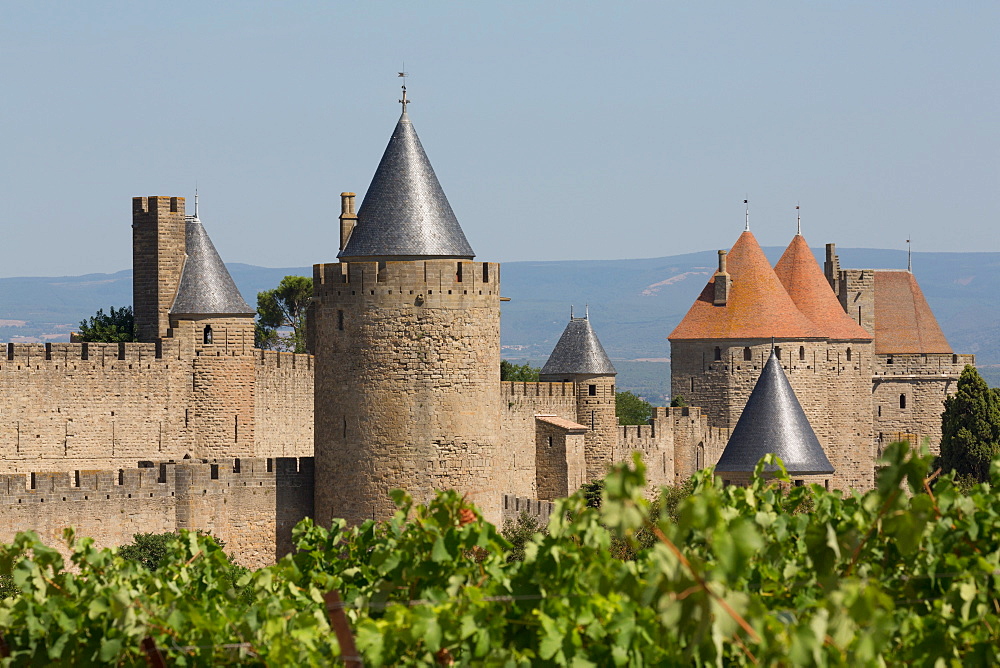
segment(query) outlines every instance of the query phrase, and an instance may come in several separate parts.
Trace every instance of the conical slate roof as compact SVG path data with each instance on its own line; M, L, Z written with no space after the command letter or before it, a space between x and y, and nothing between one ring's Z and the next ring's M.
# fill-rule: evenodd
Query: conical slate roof
M752 472L760 459L768 452L779 456L783 461L789 474L796 475L830 474L834 471L783 371L774 351L765 366L719 461L715 467L716 473Z
M714 306L715 280L713 276L680 323L669 336L669 340L778 338L787 339L825 338L812 322L801 313L787 293L751 232L744 231L728 254L727 269L732 281L726 305Z
M398 122L357 214L357 223L346 246L337 256L343 259L389 259L454 258L471 259L475 256L442 189L404 107L404 111Z
M596 374L613 374L617 373L591 326L588 318L576 318L572 317L540 373L541 375Z
M844 311L818 264L813 253L802 235L798 233L786 249L774 270L776 274L797 307L820 331L825 337L835 340L857 340L870 341L873 337Z
M953 353L913 274L907 271L876 270L874 276L875 341L876 354L929 353Z
M253 315L255 311L244 300L197 216L186 218L186 257L177 293L170 312L175 315L216 314Z

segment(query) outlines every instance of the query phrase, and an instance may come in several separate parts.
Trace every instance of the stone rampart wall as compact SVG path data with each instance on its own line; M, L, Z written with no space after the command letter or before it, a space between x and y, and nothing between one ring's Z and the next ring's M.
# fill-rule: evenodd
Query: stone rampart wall
M130 543L135 533L161 533L183 528L210 532L225 542L229 553L239 562L252 568L267 565L291 550L291 527L312 511L313 467L310 458L244 459L210 461L142 462L139 468L95 471L45 472L0 475L0 542L10 542L18 530L34 530L50 545L66 552L61 540L64 527L74 526L78 536L91 536L99 546L108 547Z
M255 375L256 381L255 404L255 457L313 457L314 409L314 357L310 355L257 350L255 354Z
M179 460L189 454L195 457L253 456L311 456L312 450L313 410L313 380L312 357L253 350L253 356L243 354L243 348L235 349L228 337L220 336L215 345L201 345L184 355L180 339L167 339L154 343L95 343L5 344L0 347L0 473L82 469L130 468L137 460Z

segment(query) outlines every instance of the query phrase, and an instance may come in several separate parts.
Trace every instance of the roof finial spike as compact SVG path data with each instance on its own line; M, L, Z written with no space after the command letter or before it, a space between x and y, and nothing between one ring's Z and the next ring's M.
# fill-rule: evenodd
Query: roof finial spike
M585 307L585 319L589 320L589 304L586 304Z
M911 245L911 241L909 237L906 241L907 245L907 271L912 273L912 260Z
M771 338L771 352L772 356L774 354L775 344L775 338L773 335Z
M399 77L404 79L402 86L402 98L397 102L401 103L403 111L403 115L406 115L406 106L411 102L407 98L407 90L405 81L408 74L405 70L405 60L404 63L404 71L397 72Z
M797 217L797 235L801 237L801 221L800 206L797 202L796 208L795 206Z
M575 306L571 305L571 310L570 315L571 321L574 317L574 307Z
M196 183L195 193L194 216L195 220L199 218L198 210L199 206L199 202L198 187Z
M746 209L745 231L750 231L749 222L749 214L748 197L744 201Z

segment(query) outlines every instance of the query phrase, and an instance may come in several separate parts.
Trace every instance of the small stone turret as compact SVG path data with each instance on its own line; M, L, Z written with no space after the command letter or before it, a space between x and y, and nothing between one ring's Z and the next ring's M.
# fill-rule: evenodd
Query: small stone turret
M254 338L254 311L243 298L198 217L196 198L195 214L185 218L186 255L176 295L170 310L168 335L178 341L182 355L192 360L192 403L187 412L192 454L202 457L230 454L253 455L254 449L255 408L254 402L255 380L253 362Z
M742 483L748 480L759 460L766 454L775 454L782 459L787 471L793 479L815 482L827 482L834 470L785 375L776 354L774 350L763 369L722 454L715 468L716 474L728 482ZM772 466L765 470L775 470Z
M612 463L618 436L615 402L615 380L617 372L591 326L588 312L585 318L570 317L570 321L540 373L540 381L571 382L575 384L577 399L577 422L588 428L585 437L586 476L589 481L603 476L608 465Z
M169 328L169 311L176 295L185 258L185 197L150 196L151 197L132 197L133 272L133 304L137 336L140 342L153 342L166 336Z

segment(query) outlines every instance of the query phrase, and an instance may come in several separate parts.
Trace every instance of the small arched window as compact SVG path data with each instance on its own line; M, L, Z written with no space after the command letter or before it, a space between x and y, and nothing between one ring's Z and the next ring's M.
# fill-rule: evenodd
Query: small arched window
M714 349L714 361L721 361L722 358L721 353L721 348L717 346Z
M804 361L806 357L805 349L804 346L800 346L799 353L799 359L800 361Z
M211 344L213 341L213 331L211 325L206 325L203 331L203 344Z
M849 346L846 350L846 359L849 363L852 359L852 351L850 347Z
M779 347L775 347L774 350L776 356L780 361L781 357L781 348Z
M906 407L906 396L905 394L901 394L899 398L899 405L900 409L905 409Z
M745 347L743 351L743 357L744 361L751 361L752 359L752 352L750 347Z

